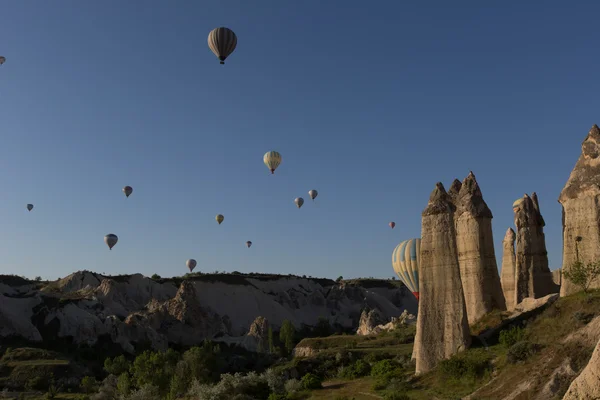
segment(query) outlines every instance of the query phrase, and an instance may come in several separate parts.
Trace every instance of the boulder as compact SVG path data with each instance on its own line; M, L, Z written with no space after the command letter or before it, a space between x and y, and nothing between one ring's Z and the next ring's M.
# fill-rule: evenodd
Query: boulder
M380 312L376 309L368 310L362 310L358 328L355 334L363 336L374 334L375 328L386 323L385 319L382 317Z
M416 362L416 374L424 373L434 368L439 362L469 347L471 339L467 317L467 311L460 276L454 219L455 208L441 183L437 183L430 197L428 205L422 213L421 258L419 271L420 279L420 294L414 355Z
M545 223L541 215L537 196L534 192L530 198L527 194L513 203L513 210L515 214L515 224L517 228L516 239L516 270L515 277L516 303L520 303L525 298L529 297L538 298L543 297L551 293L557 293L559 289L552 280L552 275L548 266L548 260L543 229Z
M600 261L600 128L594 124L582 144L581 154L572 171L558 199L562 206L563 244L563 270L565 270L578 259L585 264ZM579 289L569 281L565 279L561 284L560 293L562 297L579 291ZM591 288L600 288L600 277L592 283Z
M496 262L491 221L493 216L484 200L479 185L474 175L472 171L463 181L460 190L454 201L456 208L454 216L460 273L466 306L469 325L473 323L492 310L506 310L506 306Z
M509 228L506 233L502 243L503 245L503 250L501 272L501 284L505 299L507 310L512 310L516 304L516 293L515 289L516 273L516 266L515 243L516 235L513 229Z

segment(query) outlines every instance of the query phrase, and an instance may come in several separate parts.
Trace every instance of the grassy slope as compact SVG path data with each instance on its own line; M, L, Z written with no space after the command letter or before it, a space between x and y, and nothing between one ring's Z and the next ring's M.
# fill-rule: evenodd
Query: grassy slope
M466 360L467 365L484 365L482 373L455 377L442 372L440 368L422 376L409 378L410 389L405 392L413 400L450 399L457 399L479 390L472 400L485 399L500 399L514 391L519 383L531 381L531 386L523 398L528 398L541 390L557 367L568 358L572 366L578 373L587 363L594 348L576 343L562 343L567 336L581 328L594 316L600 316L600 289L587 295L581 293L557 300L537 317L529 321L524 328L524 339L539 346L538 353L523 361L511 365L507 360L507 348L499 344L495 344L487 348L473 347L459 357ZM412 343L400 344L394 341L392 335L361 337L348 335L306 339L299 344L319 350L319 359L327 354L334 354L341 349L364 352L384 352L393 355L410 355L412 351ZM325 389L313 391L310 398L321 399L333 399L337 397L374 398L383 394L372 389L373 380L369 376L351 381L334 379L324 382ZM473 332L480 332L499 323L506 318L506 314L494 312L472 327ZM560 400L573 378L560 380L556 398ZM359 391L367 394L356 396Z

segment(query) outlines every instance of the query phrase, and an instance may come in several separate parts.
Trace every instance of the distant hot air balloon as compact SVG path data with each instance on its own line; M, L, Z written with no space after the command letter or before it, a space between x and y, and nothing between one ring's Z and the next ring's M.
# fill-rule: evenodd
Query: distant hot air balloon
M131 186L125 186L122 190L126 196L127 197L129 197L132 193L133 190Z
M220 214L219 213L216 217L216 221L217 221L219 225L223 222L224 218L224 216Z
M27 204L27 206L26 206L28 210L29 211L30 211L34 208L33 204Z
M197 264L196 260L194 259L189 259L186 261L186 265L190 271L191 272L193 271Z
M314 200L318 195L318 194L317 190L313 189L314 190L310 190L308 193L311 199L314 201Z
M237 45L237 37L233 31L228 28L224 27L214 28L209 34L208 37L208 45L210 49L220 60L220 64L224 64L225 59L234 51Z
M264 164L268 167L271 172L273 175L275 171L281 163L282 162L282 158L281 154L276 151L270 151L265 154L263 158Z
M418 300L419 298L419 269L421 238L415 238L401 242L393 251L392 260L393 269L400 279Z
M393 221L389 223L389 225L393 230L396 224L395 223L395 222L393 222Z
M297 206L299 208L301 208L304 202L303 198L299 197L295 199L294 202Z
M246 244L248 248L250 248L252 244L252 242L251 241L247 241Z
M118 241L118 237L114 234L107 234L104 238L105 243L108 245L110 251L115 246Z
M0 56L0 65L4 64L6 60L7 59L3 56Z

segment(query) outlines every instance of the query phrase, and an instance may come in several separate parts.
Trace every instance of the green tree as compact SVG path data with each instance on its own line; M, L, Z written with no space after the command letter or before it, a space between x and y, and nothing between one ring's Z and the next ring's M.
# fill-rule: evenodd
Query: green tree
M168 349L171 351L164 352L153 352L148 350L137 356L131 369L134 383L140 388L146 385L157 386L162 393L166 392L169 386L171 378L174 372L175 364L178 359L178 353L172 349Z
M106 358L104 364L104 369L107 373L112 375L119 376L124 373L129 371L131 365L129 361L122 355L119 356L114 358L115 359Z
M295 342L295 329L292 323L288 320L284 320L281 327L279 335L279 339L284 346L287 353L289 354L293 350Z
M343 280L343 276L340 275L336 280L336 282L341 282Z
M88 394L92 393L96 391L98 386L98 383L94 377L86 376L81 380L80 386L83 392L87 394Z
M273 333L272 329L269 325L268 332L268 340L269 352L270 354L274 354L275 353L275 349Z
M197 380L201 383L212 383L218 381L220 375L220 371L217 355L218 351L217 348L211 346L209 342L205 342L201 348L196 346L191 348L183 354L183 359L187 364L189 371L188 373L190 377Z
M129 395L132 389L132 384L130 375L126 372L124 372L118 377L117 382L117 392L122 395L125 396Z
M586 294L588 291L590 286L596 278L600 277L600 262L589 262L587 265L580 261L576 261L567 269L562 271L562 275L571 282L581 288Z
M161 276L155 273L155 275L154 273L151 277L151 279L156 280L160 280L161 278Z
M302 377L301 382L303 388L307 390L311 390L318 389L322 387L322 379L320 378L316 375L311 373L308 373Z

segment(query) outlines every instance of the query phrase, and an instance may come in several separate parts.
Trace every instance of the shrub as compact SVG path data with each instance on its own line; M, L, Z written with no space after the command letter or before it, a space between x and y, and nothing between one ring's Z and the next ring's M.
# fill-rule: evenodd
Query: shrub
M371 371L371 376L376 377L381 377L393 372L397 368L391 360L388 359L377 362L372 368Z
M516 343L508 349L507 356L507 361L512 364L525 360L536 353L538 349L537 345L528 341L521 341Z
M291 379L285 382L285 391L288 393L294 393L298 392L302 390L302 384L299 380L295 379Z
M98 384L95 378L89 376L85 376L81 381L81 385L80 383L81 388L84 393L89 394L96 391L97 389Z
M594 318L594 314L578 311L574 313L572 317L575 321L580 322L584 324L588 324Z
M410 400L410 397L407 395L402 393L396 392L389 392L384 395L384 400Z
M588 291L590 286L594 280L600 276L600 262L592 262L587 264L587 265L580 261L576 261L567 269L562 271L562 276L577 286L579 286L586 294Z
M509 348L516 343L524 340L524 336L525 330L519 327L514 326L509 329L502 330L499 335L499 343L507 348Z
M286 400L287 398L288 397L284 394L271 393L268 398L268 400Z
M302 388L309 390L318 389L322 388L322 379L317 376L313 374L309 373L307 373L307 374L303 376L301 380Z
M482 377L489 371L491 370L490 355L485 353L474 351L466 351L458 354L450 358L440 362L440 371L445 378L460 380L465 378L470 379L477 379Z

